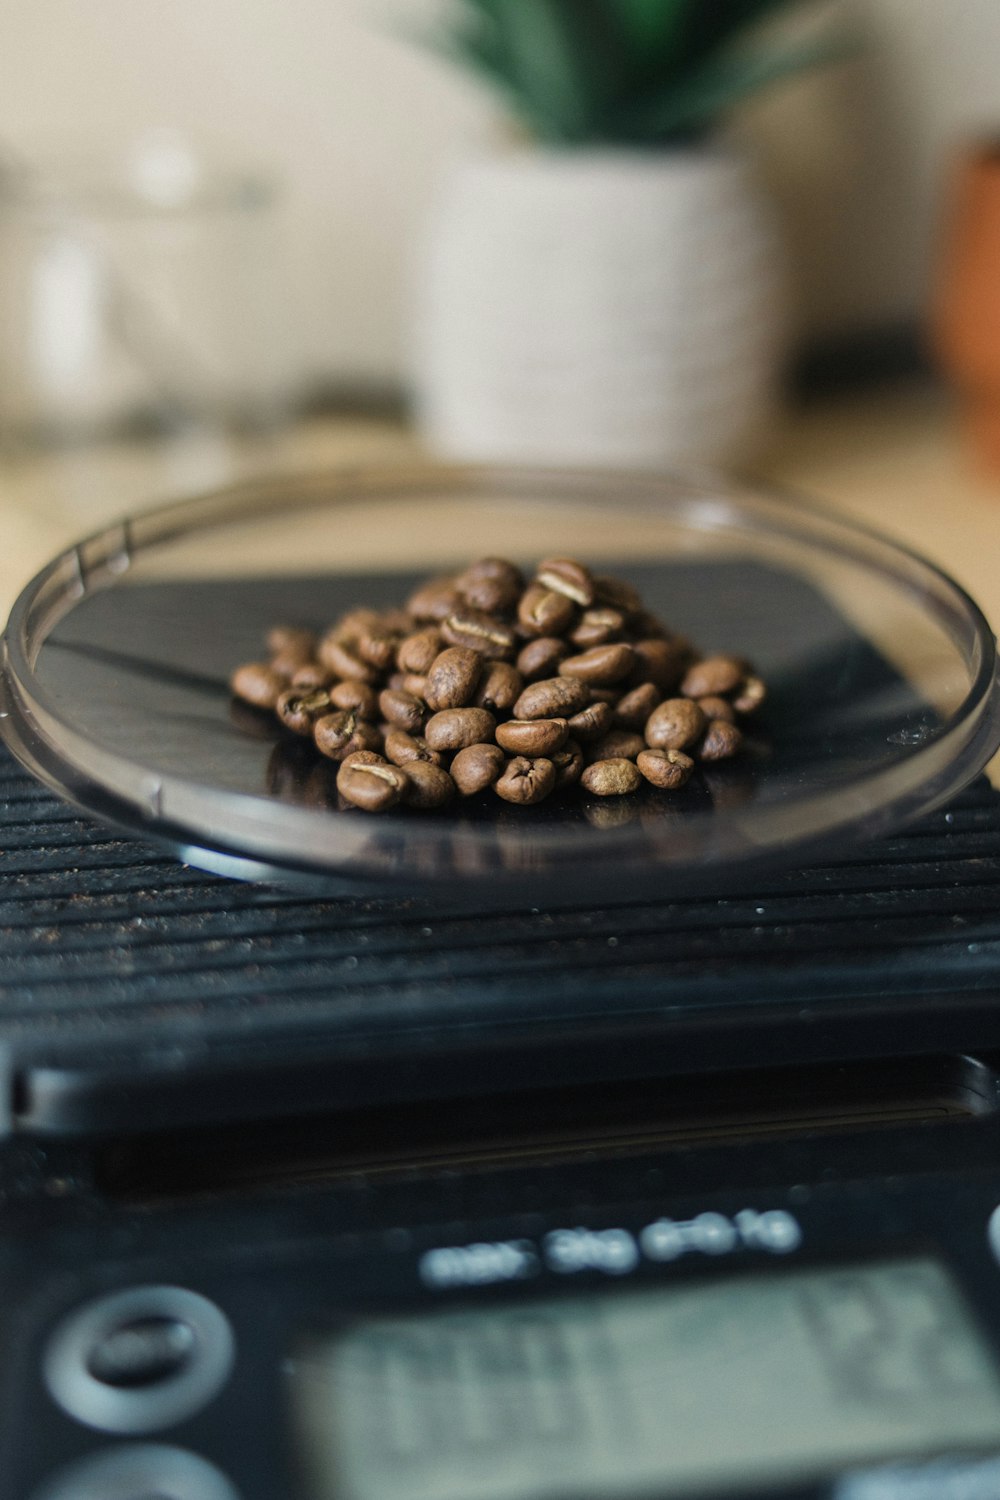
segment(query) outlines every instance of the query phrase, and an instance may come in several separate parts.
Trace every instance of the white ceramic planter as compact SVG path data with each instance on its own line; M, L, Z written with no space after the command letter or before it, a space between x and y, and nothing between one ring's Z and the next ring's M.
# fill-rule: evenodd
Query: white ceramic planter
M770 214L742 158L707 149L661 153L524 150L468 162L453 174L438 205L417 265L413 379L417 421L429 445L443 455L461 459L621 465L728 464L751 455L771 423L784 341L783 267Z

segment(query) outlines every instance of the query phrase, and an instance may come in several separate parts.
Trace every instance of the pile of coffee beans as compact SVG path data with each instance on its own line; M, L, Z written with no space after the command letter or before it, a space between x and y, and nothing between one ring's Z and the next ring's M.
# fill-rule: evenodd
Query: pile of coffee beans
M555 556L541 562L530 579L504 558L482 558L456 576L434 579L416 590L401 610L352 609L321 635L297 627L277 625L267 635L268 660L243 664L232 675L235 696L275 716L294 735L311 738L320 753L338 763L337 789L346 804L377 813L401 804L431 810L489 790L512 804L531 805L578 785L595 797L616 797L634 792L645 783L669 791L682 787L697 764L735 756L744 742L738 719L754 712L766 696L764 684L744 659L728 655L700 656L688 640L673 633L645 608L636 590L619 578L596 575L577 560Z

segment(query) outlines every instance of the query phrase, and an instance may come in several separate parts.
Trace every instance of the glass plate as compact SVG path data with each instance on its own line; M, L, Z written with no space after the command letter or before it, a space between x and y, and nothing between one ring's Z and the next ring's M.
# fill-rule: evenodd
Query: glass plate
M555 892L594 900L726 888L757 878L768 864L808 859L886 831L946 800L978 773L1000 742L1000 696L993 636L977 605L937 568L883 539L802 503L714 479L506 469L417 468L338 473L245 484L112 526L61 555L23 591L7 625L3 684L5 736L14 753L51 786L82 808L149 838L164 840L188 862L251 878L297 875L344 886L440 887L550 899ZM772 689L739 760L700 769L683 790L601 800L576 793L529 808L512 807L490 793L438 813L399 810L379 816L337 809L333 766L266 716L233 701L226 684L235 665L261 656L265 629L279 620L321 628L350 605L402 603L416 579L459 568L479 555L502 554L526 565L557 552L632 579L651 608L705 651L749 656Z

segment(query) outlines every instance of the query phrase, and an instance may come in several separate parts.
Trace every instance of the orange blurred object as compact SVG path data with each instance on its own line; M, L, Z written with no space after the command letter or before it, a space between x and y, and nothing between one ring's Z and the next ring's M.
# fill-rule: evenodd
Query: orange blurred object
M941 365L960 393L966 430L975 453L991 470L1000 474L1000 140L969 148L955 164L931 310L932 339Z

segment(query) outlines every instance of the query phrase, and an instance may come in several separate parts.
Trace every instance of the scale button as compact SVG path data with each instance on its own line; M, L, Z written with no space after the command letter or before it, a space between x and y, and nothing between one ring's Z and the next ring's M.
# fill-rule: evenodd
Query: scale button
M95 1345L87 1360L87 1370L96 1380L119 1389L138 1389L151 1386L176 1376L191 1362L197 1346L196 1334L191 1325L177 1318L147 1317L133 1319L114 1329Z
M50 1394L67 1414L91 1428L120 1435L159 1432L196 1414L218 1394L229 1377L234 1357L234 1341L230 1324L218 1307L201 1295L179 1287L154 1285L132 1288L95 1299L68 1315L50 1338L43 1355L43 1374Z
M141 1444L130 1444L90 1456L63 1469L34 1493L31 1500L240 1500L239 1493L223 1473L200 1457L175 1447Z

